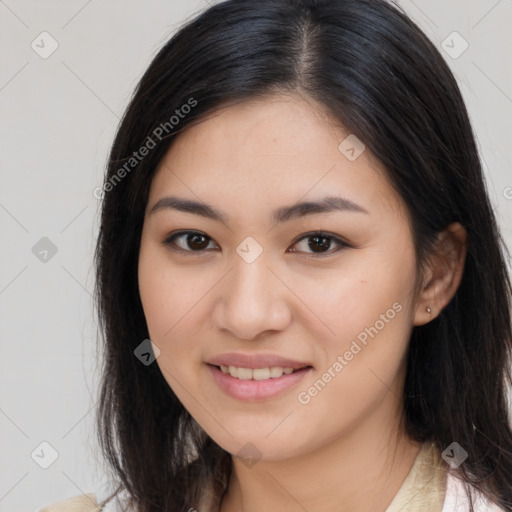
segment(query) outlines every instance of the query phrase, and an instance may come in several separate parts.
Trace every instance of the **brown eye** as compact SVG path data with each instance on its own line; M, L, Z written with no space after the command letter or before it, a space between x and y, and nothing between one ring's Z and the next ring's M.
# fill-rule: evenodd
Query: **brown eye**
M305 235L293 244L296 245L303 244L302 250L293 249L289 252L303 252L314 257L321 257L330 255L337 252L342 249L351 246L338 237L324 232L316 232ZM173 251L189 253L202 253L212 250L207 248L213 240L203 233L195 231L182 231L173 234L166 238L162 243ZM338 248L331 249L334 244ZM305 239L310 242L304 244Z
M308 253L307 249L311 250L310 254L314 253L323 255L326 254L332 254L350 245L346 243L338 237L322 232L315 232L302 237L294 245L301 243L305 240L309 240L308 244L303 244L304 250L299 251L295 250L291 250L291 252L304 252ZM338 248L334 250L329 250L333 244L334 241L334 245L338 245Z
M185 232L176 233L165 239L163 244L170 247L173 250L188 252L203 252L208 246L211 238L202 233L194 231L183 231ZM175 242L180 239L180 244Z
M314 252L322 252L329 249L331 244L331 240L329 237L321 236L314 236L309 239L308 247L312 249Z

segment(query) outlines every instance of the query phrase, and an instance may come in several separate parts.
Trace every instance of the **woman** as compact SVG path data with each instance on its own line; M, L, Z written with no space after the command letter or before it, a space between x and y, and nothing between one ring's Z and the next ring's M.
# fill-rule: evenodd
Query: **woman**
M83 496L60 505L66 510L199 511L397 511L512 510L512 441L505 390L510 383L511 287L505 264L505 249L491 208L469 119L457 83L436 48L405 14L383 0L229 0L216 5L182 27L160 51L141 80L119 128L104 183L101 225L96 253L98 312L105 336L105 358L98 419L99 440L118 488L116 494Z

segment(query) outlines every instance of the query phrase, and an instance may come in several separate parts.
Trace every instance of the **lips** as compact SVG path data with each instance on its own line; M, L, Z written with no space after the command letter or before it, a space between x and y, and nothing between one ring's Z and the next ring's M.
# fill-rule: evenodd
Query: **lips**
M313 367L304 368L289 374L283 374L279 377L275 378L268 378L261 380L248 379L248 380L237 378L225 373L214 365L210 364L206 364L207 369L212 377L216 387L230 397L243 402L260 402L275 398L296 387L302 380L313 371Z
M215 366L233 366L253 369L271 367L278 367L298 369L312 366L310 363L296 360L269 353L255 354L227 353L212 358L207 361L208 364Z

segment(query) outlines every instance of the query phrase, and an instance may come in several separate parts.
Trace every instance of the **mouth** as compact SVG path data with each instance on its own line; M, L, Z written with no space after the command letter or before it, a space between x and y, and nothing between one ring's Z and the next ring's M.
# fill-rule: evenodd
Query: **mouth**
M313 372L314 368L307 359L295 359L279 353L258 351L250 353L236 352L219 354L208 359L205 365L218 389L233 398L246 402L256 402L266 400L282 394L286 391L291 392L292 388L296 387L300 381Z
M224 374L240 380L261 380L278 379L284 375L288 375L312 368L311 364L295 368L291 367L284 367L276 366L257 368L240 367L231 365L215 365L209 364Z
M268 366L264 368L248 368L237 366L217 365L209 364L209 366L216 368L224 374L240 380L261 380L278 379L284 375L290 375L313 367L310 365L302 366L298 368L284 368L281 366Z
M206 366L213 378L213 381L220 390L232 398L245 402L261 402L270 399L294 388L307 375L315 369L310 365L304 366L297 368L272 367L258 368L253 368L218 365L207 363Z

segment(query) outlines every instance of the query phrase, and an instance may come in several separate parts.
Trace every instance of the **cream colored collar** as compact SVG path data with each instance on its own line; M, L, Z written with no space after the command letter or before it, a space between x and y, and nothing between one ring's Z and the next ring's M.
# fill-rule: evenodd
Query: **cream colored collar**
M385 512L441 512L442 510L446 492L447 472L448 466L442 458L438 450L433 442L425 442L422 446L415 460L411 469L402 485L389 506Z

